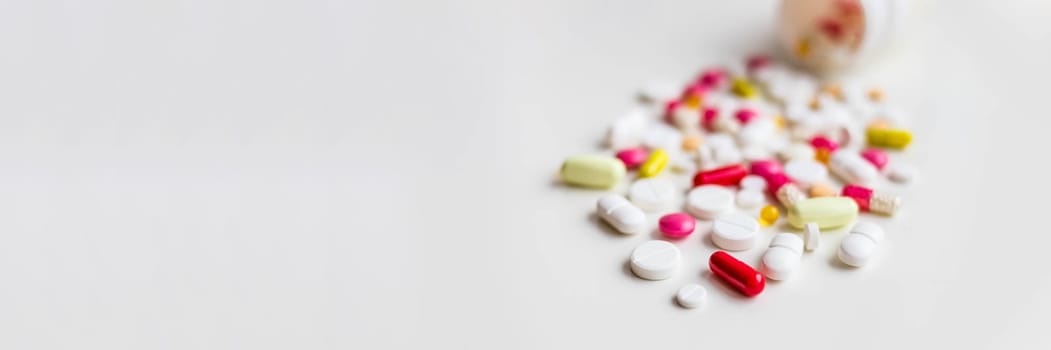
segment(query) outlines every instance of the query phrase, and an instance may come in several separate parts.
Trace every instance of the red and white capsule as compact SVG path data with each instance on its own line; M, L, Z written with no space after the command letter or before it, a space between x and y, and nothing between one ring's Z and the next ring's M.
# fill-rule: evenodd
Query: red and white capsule
M873 190L865 187L854 185L847 185L842 190L841 195L852 199L857 203L860 210L864 211L868 211L889 216L893 215L899 207L901 200L898 196L891 194Z

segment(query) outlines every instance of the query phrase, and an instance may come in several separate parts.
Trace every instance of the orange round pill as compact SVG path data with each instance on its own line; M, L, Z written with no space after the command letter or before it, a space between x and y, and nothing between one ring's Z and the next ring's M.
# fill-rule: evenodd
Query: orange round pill
M694 151L698 149L701 144L703 140L700 135L691 135L683 138L682 145L682 149L686 151Z

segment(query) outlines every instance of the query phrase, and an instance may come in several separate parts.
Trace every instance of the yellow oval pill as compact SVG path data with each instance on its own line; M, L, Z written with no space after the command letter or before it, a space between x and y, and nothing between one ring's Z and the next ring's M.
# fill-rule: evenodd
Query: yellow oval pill
M626 172L624 164L618 159L609 156L593 155L580 155L567 158L564 162L561 169L561 176L564 182L568 184L579 186L599 188L609 188L614 186L621 181Z
M882 128L869 128L866 133L868 144L875 147L902 149L906 148L911 142L912 136L909 131L900 129Z
M745 79L741 78L736 78L732 80L731 88L732 92L741 97L747 99L751 99L757 97L757 90L750 82Z
M788 219L790 224L796 228L803 228L806 223L813 222L817 224L821 230L825 229L834 228L846 225L854 221L858 212L858 208L857 204L853 199L846 197L819 197L817 198L811 198L799 201L788 211Z
M639 167L639 176L643 178L653 177L660 173L664 169L668 162L668 156L666 152L661 149L657 149L652 152L647 160Z

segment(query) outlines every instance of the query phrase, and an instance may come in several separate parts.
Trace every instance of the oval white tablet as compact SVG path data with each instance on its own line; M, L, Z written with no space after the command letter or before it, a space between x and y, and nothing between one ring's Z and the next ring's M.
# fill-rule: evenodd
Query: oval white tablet
M739 186L743 189L748 189L758 191L765 191L767 186L766 181L761 177L757 175L747 175L739 182Z
M720 248L731 251L737 251L746 250L752 247L755 243L757 239L759 227L757 220L747 215L736 212L722 214L714 223L711 238L713 243Z
M646 178L635 181L629 188L629 197L634 204L644 211L653 212L666 209L672 206L675 201L676 195L675 185L669 180L661 178Z
M874 224L867 222L858 222L855 226L851 228L850 232L842 241L837 254L838 258L844 263L851 266L858 267L864 266L871 258L875 252L879 242L883 239L884 235L883 229Z
M795 159L788 162L784 167L785 174L797 184L805 189L815 184L828 182L828 171L825 165L814 160L810 159Z
M677 302L683 307L692 309L704 306L707 298L707 292L705 288L698 284L691 284L683 287L677 292L676 297Z
M662 280L671 277L677 269L680 263L681 255L678 248L674 245L668 242L659 240L652 240L642 244L633 250L631 254L630 266L632 270L638 277L649 280Z
M896 162L888 165L886 170L889 180L899 183L907 183L911 181L915 176L916 171L915 168L907 164L897 163Z
M805 250L808 251L813 251L817 249L819 245L820 241L820 235L821 233L818 224L813 222L805 224L804 230Z
M687 200L687 210L693 215L699 218L709 220L713 219L722 214L733 210L734 202L734 192L727 188L716 185L703 185L693 189L688 193Z
M767 277L774 280L783 280L789 277L799 264L803 251L804 242L797 235L790 233L779 233L773 237L768 249L764 254L761 261L760 268L761 272Z
M813 160L816 152L811 145L800 143L792 143L780 151L779 154L780 158L785 161L789 161L798 159L803 160Z
M736 200L737 206L746 209L752 209L764 204L766 198L764 193L758 190L752 189L743 189L737 193Z
M602 197L598 200L596 205L597 215L620 232L626 234L634 234L641 231L646 222L645 214L621 195L611 194Z
M741 149L740 153L743 160L750 162L760 160L770 159L772 153L762 146L753 145L749 145Z

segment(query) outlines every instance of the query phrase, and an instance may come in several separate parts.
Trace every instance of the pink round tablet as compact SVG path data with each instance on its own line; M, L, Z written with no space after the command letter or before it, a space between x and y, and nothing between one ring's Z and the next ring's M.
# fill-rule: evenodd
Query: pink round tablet
M752 120L758 116L757 112L755 110L748 108L740 108L735 114L735 118L743 125L748 124Z
M867 160L872 164L878 169L881 170L885 167L888 162L888 157L886 153L879 149L872 148L862 151L860 154L863 158Z
M639 146L635 148L624 149L616 153L616 157L622 161L626 168L632 169L636 168L646 161L648 157L647 151Z
M684 213L671 213L660 218L659 223L659 229L664 235L670 238L683 238L688 236L694 232L696 223L693 217Z

